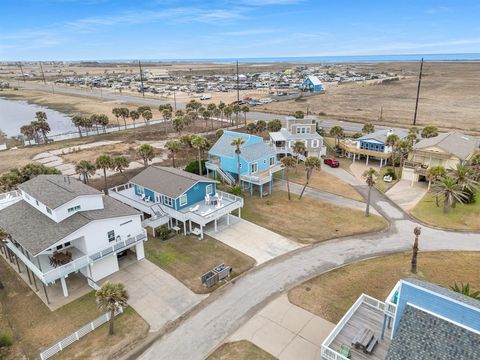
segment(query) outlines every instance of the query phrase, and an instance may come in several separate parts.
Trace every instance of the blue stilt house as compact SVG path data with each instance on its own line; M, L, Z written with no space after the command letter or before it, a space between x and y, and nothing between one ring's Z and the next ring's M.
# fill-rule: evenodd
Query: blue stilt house
M268 193L271 194L273 181L273 174L283 170L283 166L277 161L276 150L272 145L265 142L262 137L248 134L231 131L225 131L222 135L209 151L206 165L207 171L212 173L216 177L221 178L227 183L232 185L240 179L242 189L248 188L251 194L257 189L262 198L266 190L264 186L268 185ZM241 138L244 142L240 147L241 152L239 156L236 152L236 146L232 145L233 140ZM240 161L240 174L238 168L238 161Z
M302 85L302 91L306 92L315 93L324 93L325 89L321 81L315 76L308 76L304 81Z

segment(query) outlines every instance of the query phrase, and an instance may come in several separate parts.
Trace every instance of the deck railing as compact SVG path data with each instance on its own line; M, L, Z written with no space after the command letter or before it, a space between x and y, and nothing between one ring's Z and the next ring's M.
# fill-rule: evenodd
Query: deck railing
M73 260L66 264L45 272L43 276L44 278L44 282L48 283L52 283L56 280L64 277L69 274L77 271L89 265L91 263L88 257L86 255Z
M146 239L147 238L145 230L139 234L133 237L128 237L127 239L118 241L111 245L95 253L90 255L89 258L92 262L97 261L108 255L121 251L126 248L130 246Z

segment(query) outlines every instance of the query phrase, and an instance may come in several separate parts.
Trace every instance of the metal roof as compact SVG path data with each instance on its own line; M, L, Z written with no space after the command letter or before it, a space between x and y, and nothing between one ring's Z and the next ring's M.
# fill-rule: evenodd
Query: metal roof
M169 167L154 166L150 166L144 170L130 180L130 182L167 196L173 198L177 198L198 182L207 182L216 183L217 181L211 179L178 169Z
M442 133L435 137L430 138L426 138L421 140L413 146L413 149L422 149L435 146L440 148L447 152L456 156L462 160L466 159L479 147L478 140L473 137L465 135L461 133L455 132L450 132L448 133Z
M39 175L18 186L18 188L37 200L44 204L49 208L54 209L74 199L79 196L86 195L98 195L103 193L89 186L84 184L80 181L63 175Z
M0 227L32 255L35 256L47 249L70 234L91 222L92 221L140 214L138 211L108 196L103 195L104 209L85 211L80 211L58 223L57 223L41 212L23 200L12 205L0 211Z
M311 81L314 86L317 85L322 85L322 83L318 77L316 76L308 76L307 79Z
M400 139L402 139L408 136L408 132L407 130L399 129L382 129L369 134L367 134L363 136L358 139L364 141L372 139L380 142L384 144L386 140L389 135L393 134L397 135Z

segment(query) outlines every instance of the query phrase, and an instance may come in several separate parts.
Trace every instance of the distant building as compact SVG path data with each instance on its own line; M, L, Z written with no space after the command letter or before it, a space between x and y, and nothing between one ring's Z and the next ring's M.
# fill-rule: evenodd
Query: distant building
M7 150L7 145L5 144L0 144L0 151Z
M322 83L318 77L314 76L308 76L304 81L302 85L302 91L306 92L315 93L321 93L325 92L325 89Z
M431 359L441 360L480 359L480 301L429 282L409 278L400 280L392 290L385 301L378 300L365 294L360 296L324 341L321 348L321 359L326 360L366 359L377 360Z

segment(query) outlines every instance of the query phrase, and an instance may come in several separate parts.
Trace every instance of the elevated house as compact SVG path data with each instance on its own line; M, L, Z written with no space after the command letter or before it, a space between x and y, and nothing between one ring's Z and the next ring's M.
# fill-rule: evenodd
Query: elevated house
M326 147L324 146L323 137L317 133L317 126L316 119L307 117L303 119L299 119L290 116L286 117L284 122L285 126L278 132L270 132L270 141L274 146L279 158L288 155L297 156L304 161L306 157L313 156L319 157L326 154ZM296 154L293 150L293 146L296 141L301 141L305 144L306 150L304 154Z
M325 360L362 360L366 359L377 360L429 359L444 360L457 360L480 359L480 301L428 282L415 279L403 279L398 282L385 301L381 301L364 294L360 296L324 341L321 350L321 358Z
M14 194L21 198L0 210L0 228L8 234L8 238L4 241L1 248L4 256L17 265L19 273L23 266L27 268L28 278L37 285L37 278L43 285L45 297L49 303L48 288L60 283L64 297L69 296L68 276L81 273L89 285L95 288L96 282L119 270L118 254L133 250L138 260L144 258L143 242L147 237L141 225L141 215L138 211L111 198L77 180L59 175L40 175L18 186L18 191Z
M273 180L273 174L283 170L283 166L278 162L276 150L272 144L264 142L263 138L259 136L225 130L223 134L208 152L208 160L206 164L207 171L212 173L216 177L220 177L227 183L232 185L239 180L243 189L248 188L253 195L254 187L258 189L261 198L264 194L264 187L268 184L268 191L271 195ZM236 154L236 146L231 145L233 141L240 138L245 141L240 147L240 154ZM238 167L238 161L240 161L240 174Z
M316 76L311 75L311 76L306 77L303 82L301 87L303 92L314 93L324 93L325 89L322 83L318 77Z
M472 136L468 136L458 132L450 132L448 133L442 133L435 137L423 139L414 145L412 150L409 154L407 162L405 161L402 173L402 179L412 181L412 185L416 182L426 180L426 176L429 168L433 166L442 166L448 170L453 170L457 165L468 161L478 149L479 145L478 140Z
M380 161L380 167L386 164L386 163L391 156L392 150L391 146L386 145L386 141L389 135L395 134L401 139L408 137L408 131L401 129L383 129L370 134L367 134L357 139L349 139L341 140L339 144L340 148L345 152L348 158L352 158L354 162L364 157L367 165L371 159Z
M230 215L232 211L237 210L240 217L244 199L221 191L216 188L217 181L175 168L155 166L150 166L134 177L126 184L110 189L110 196L142 212L144 220L142 225L153 229L165 224L177 231L183 230L185 235L191 233L203 237L204 227L212 222L216 232L218 221L225 219L228 225L230 221Z

